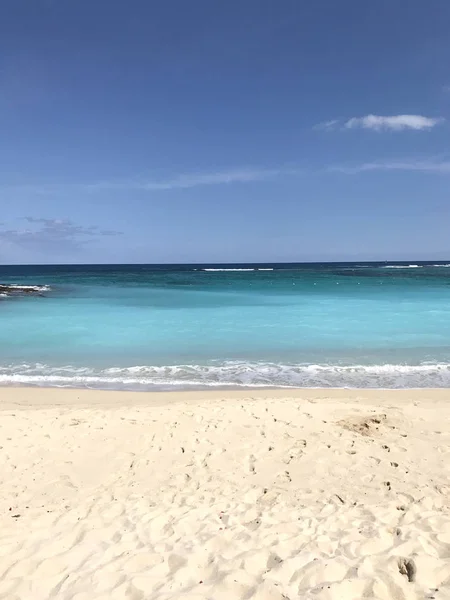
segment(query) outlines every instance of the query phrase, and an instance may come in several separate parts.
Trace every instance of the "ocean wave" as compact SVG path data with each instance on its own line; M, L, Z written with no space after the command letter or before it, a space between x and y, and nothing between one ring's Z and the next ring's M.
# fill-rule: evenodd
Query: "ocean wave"
M387 265L382 267L382 268L387 269L404 269L419 268L423 268L423 265L411 264L409 265Z
M439 264L419 265L415 264L405 265L386 265L381 267L381 268L386 269L402 269L423 268L450 268L450 263L446 264Z
M275 269L273 268L205 268L200 270L207 272L243 272L264 271L272 271Z
M385 364L381 365L348 365L286 364L259 362L228 361L204 365L137 366L100 369L68 366L55 368L44 364L31 364L11 365L0 367L0 385L22 385L35 386L134 390L205 389L217 387L228 388L255 387L310 388L376 388L380 389L411 388L450 388L450 364L443 363L412 365Z

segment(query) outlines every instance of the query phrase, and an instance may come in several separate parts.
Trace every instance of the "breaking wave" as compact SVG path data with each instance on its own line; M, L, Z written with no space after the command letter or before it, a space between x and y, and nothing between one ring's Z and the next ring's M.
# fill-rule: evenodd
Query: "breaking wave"
M203 268L205 269L200 269L204 272L243 272L264 271L272 271L275 269L273 268Z
M43 364L31 364L9 365L0 367L0 385L11 385L129 390L162 390L255 387L319 388L443 388L450 387L450 364L443 363L435 364L405 365L386 364L382 365L354 365L350 366L326 365L286 364L259 362L228 361L202 365L138 366L97 369L82 367L65 366L56 368Z
M381 268L388 269L404 269L419 268L423 268L423 265L412 264L408 265L386 265Z
M48 285L25 285L13 284L9 284L8 287L17 289L22 290L42 291L46 291L50 290L50 286Z

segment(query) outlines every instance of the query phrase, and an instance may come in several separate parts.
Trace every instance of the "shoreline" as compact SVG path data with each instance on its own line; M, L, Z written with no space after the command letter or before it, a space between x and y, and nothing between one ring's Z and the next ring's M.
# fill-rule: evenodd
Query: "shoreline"
M315 389L376 390L419 389L450 389L450 364L446 358L434 362L404 364L388 362L377 364L328 364L284 363L231 361L196 364L139 365L134 366L86 367L69 365L56 367L43 364L17 364L3 365L0 369L0 387L16 387L101 390L108 391L165 392L180 392L185 391L200 392L214 390L223 391Z
M81 404L111 406L126 402L126 406L141 405L155 406L155 400L158 404L176 404L181 402L200 403L210 400L215 401L225 398L232 400L247 399L255 400L280 399L307 400L305 401L335 400L347 403L357 400L371 402L378 400L386 400L386 395L402 402L410 402L427 400L433 402L450 400L450 388L403 388L399 389L385 388L253 388L228 389L216 388L196 390L182 390L172 391L154 390L150 391L110 390L86 388L68 388L36 386L0 386L0 410L5 404L4 398L25 407L46 405L51 406L76 406Z
M0 526L3 532L0 547L0 598L27 600L54 597L63 600L122 600L126 598L164 600L180 598L235 600L352 600L363 597L378 600L450 599L450 390L395 390L297 389L184 392L135 392L47 388L1 387L0 392Z

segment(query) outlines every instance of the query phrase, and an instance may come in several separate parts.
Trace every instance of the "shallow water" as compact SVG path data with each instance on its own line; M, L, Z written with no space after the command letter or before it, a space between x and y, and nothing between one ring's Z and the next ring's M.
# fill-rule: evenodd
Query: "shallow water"
M0 283L46 286L41 296L3 296L0 300L0 382L4 384L51 385L121 389L166 389L216 386L375 387L446 387L450 385L450 263L415 263L363 263L274 265L100 266L54 266L0 267Z

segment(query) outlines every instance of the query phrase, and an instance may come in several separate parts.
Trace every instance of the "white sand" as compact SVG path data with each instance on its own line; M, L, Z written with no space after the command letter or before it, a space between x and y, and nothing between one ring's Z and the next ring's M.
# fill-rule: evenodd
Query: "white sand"
M142 394L62 390L0 389L0 517L0 599L89 599L209 599L213 600L254 599L433 599L450 598L450 391L359 392L322 390L164 394Z

